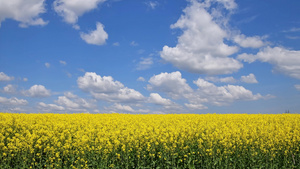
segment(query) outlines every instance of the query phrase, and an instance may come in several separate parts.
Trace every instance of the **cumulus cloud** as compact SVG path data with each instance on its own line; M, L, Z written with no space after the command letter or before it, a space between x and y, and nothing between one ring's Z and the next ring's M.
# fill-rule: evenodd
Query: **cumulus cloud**
M117 103L113 106L118 110L119 110L127 112L135 112L135 110L131 107L127 105L122 105L118 103Z
M142 77L140 77L136 80L139 81L145 82L144 81L146 80Z
M181 77L181 73L178 71L170 73L162 73L158 75L154 75L154 76L150 78L149 83L151 84L147 85L147 89L150 90L160 91L166 93L173 98L178 98L184 94L185 93L187 93L192 92L192 88L186 83L186 79L185 79Z
M156 1L148 1L150 2L145 2L146 5L152 9L154 9L160 4Z
M64 95L65 96L68 98L73 99L77 98L78 96L74 94L71 92L65 92Z
M66 92L65 91L64 96L59 96L57 100L53 101L57 104L61 106L65 109L69 111L82 112L87 112L92 109L95 109L96 107L95 102L97 101L93 100L87 100L80 97L70 92Z
M294 50L289 50L282 47L274 47L274 48L268 46L268 47L264 48L261 50L256 54L248 54L244 53L239 55L238 59L251 63L257 60L261 61L262 62L266 62L271 64L274 66L274 70L294 78L300 79L300 51Z
M16 87L10 84L9 84L3 88L3 92L6 93L12 94L16 92Z
M28 0L24 1L20 0L3 0L1 1L0 10L0 28L1 26L1 22L2 22L7 19L12 19L21 23L18 25L21 27L27 27L31 25L39 25L43 26L47 24L48 22L39 17L40 15L41 14L46 12L45 5L45 0Z
M108 34L105 32L104 27L100 22L97 22L96 25L97 29L88 33L85 33L81 32L80 35L81 37L86 43L96 45L101 45L105 44L105 43L108 38Z
M212 82L230 83L242 82L247 83L258 83L254 74L250 73L249 75L245 76L241 76L240 80L238 80L231 76L229 77L223 77L223 78L212 76L206 77L205 80Z
M25 96L32 97L49 97L51 94L50 90L46 89L43 85L33 85L30 89L22 92Z
M238 81L236 79L231 76L230 77L226 77L222 78L214 77L211 76L209 77L204 78L209 81L215 82L230 83L235 83Z
M114 103L116 104L111 105L113 106L105 107L106 112L117 113L148 113L151 111L147 109L136 109L132 108L132 106L122 104L118 103Z
M212 3L214 2L215 4L216 2L219 3L221 3L224 7L225 8L228 10L232 10L236 8L237 8L237 3L236 5L235 0L205 0L207 5L207 3Z
M59 96L57 101L55 102L58 103L60 105L62 105L71 109L77 109L81 106L77 103L76 103L69 98L65 96Z
M149 58L141 58L141 60L137 65L136 69L139 70L145 70L150 68L153 63L153 58L151 57L147 57Z
M77 81L78 85L78 87L84 91L88 92L103 93L112 93L117 92L120 88L124 88L124 86L122 83L118 81L114 81L114 79L110 76L104 76L102 77L93 72L86 72L84 76L83 77L79 77Z
M91 99L89 100L84 99L76 95L71 92L65 92L63 96L59 96L57 100L53 101L56 103L54 104L48 104L41 102L38 103L38 109L48 112L60 112L64 111L73 112L89 112L90 110L94 111L96 107L95 102L96 104L96 101Z
M144 96L140 93L139 92L129 88L125 87L122 83L118 81L114 81L114 79L110 76L104 76L102 77L93 72L86 72L84 76L78 78L77 83L79 88L86 92L90 93L94 98L111 102L133 102L140 101L144 99Z
M211 2L215 2L222 3L226 9L231 9L235 8L234 1L207 1L200 3L197 1L191 1L191 5L184 9L184 13L175 24L171 25L171 29L178 28L183 30L183 34L179 36L177 45L174 47L164 46L160 54L164 60L171 63L176 67L190 72L202 74L227 74L238 71L243 65L237 60L229 56L237 52L239 47L234 46L230 46L224 43L225 40L230 38L225 29L224 31L221 26L217 24L213 17L204 7L209 7Z
M62 18L63 16L64 21L70 24L74 24L73 25L75 29L79 29L79 26L77 25L76 24L78 20L78 17L82 16L85 13L97 8L99 4L100 4L106 1L107 0L55 0L53 3L54 9Z
M61 111L65 110L65 108L61 106L59 106L55 104L48 104L41 102L39 102L38 105L39 109L41 109L45 112Z
M233 40L235 41L233 42L235 42L241 46L245 48L259 48L265 45L265 43L263 42L261 37L257 36L250 37L246 37L244 34L240 34L240 35L235 36Z
M247 83L258 83L258 81L256 79L255 75L251 73L247 76L241 76L241 81Z
M139 92L133 89L132 89L125 87L120 89L116 92L112 93L98 93L94 92L90 93L94 96L94 98L101 100L104 100L110 102L136 102L144 100L144 96Z
M148 101L150 103L151 103L164 106L169 106L173 104L174 104L171 100L163 98L157 93L151 93L149 98Z
M10 98L10 99L3 97L0 96L0 104L3 104L11 106L15 106L26 105L28 104L27 100L21 99L19 99L15 97Z
M239 100L257 100L263 98L260 94L256 94L254 95L251 91L246 89L242 86L233 85L217 86L212 83L208 82L203 79L199 78L198 80L193 82L198 86L198 88L196 92L198 94L194 95L197 97L191 96L190 102L191 100L192 104L194 102L199 102L199 98L204 98L206 99L201 99L200 102L207 102L216 105L225 105L232 102Z
M184 105L190 109L193 110L197 110L198 109L199 110L205 109L209 108L199 103L197 104L191 104L185 103Z
M9 76L4 73L5 72L0 72L0 81L10 81L14 79L14 77L13 76Z
M193 110L198 109L207 109L207 106L203 104L210 104L220 106L229 104L233 102L242 100L246 101L271 98L271 95L263 96L260 94L254 94L249 90L244 88L243 86L233 85L216 86L216 85L205 80L200 78L193 83L199 88L195 89L192 89L181 76L181 72L173 72L171 73L162 73L158 75L153 76L149 81L150 84L147 87L148 90L152 90L159 91L165 93L170 96L174 99L184 99L189 102L184 104L186 107ZM157 95L153 95L148 98L153 102L169 104L172 100L165 100Z

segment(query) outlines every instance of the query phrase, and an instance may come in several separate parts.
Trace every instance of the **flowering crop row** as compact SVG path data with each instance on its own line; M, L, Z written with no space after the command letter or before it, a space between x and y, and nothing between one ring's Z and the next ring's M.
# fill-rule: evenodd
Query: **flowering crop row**
M286 168L300 168L300 115L292 114L268 115L227 114L221 115L212 114L202 115L183 114L179 115L140 115L118 114L18 114L0 113L0 168Z

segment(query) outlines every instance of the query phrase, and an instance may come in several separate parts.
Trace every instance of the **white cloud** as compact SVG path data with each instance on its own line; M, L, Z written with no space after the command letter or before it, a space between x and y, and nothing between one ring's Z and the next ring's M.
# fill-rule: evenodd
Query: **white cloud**
M74 24L72 27L76 30L80 30L80 26L78 24Z
M154 75L154 76L150 78L149 83L151 84L147 85L147 87L148 90L152 90L164 92L166 93L173 98L178 98L184 94L185 93L187 93L192 92L192 88L186 83L186 80L181 77L181 73L178 71L170 73L162 73L158 75Z
M151 93L149 98L148 101L150 103L151 103L164 106L169 106L173 104L174 104L171 100L163 98L157 93Z
M9 76L4 73L5 72L0 72L0 81L11 81L15 78L13 76Z
M28 103L26 100L22 99L18 99L15 97L10 98L10 99L3 97L0 96L0 104L3 104L11 106L27 105Z
M273 65L274 66L274 70L292 77L295 78L300 79L300 51L293 50L289 50L282 47L276 47L272 48L270 47L266 47L261 50L256 54L255 55L251 54L248 54L244 53L238 56L239 59L244 61L247 62L251 63L257 60L261 61L262 62L267 62Z
M241 81L247 83L258 83L258 81L256 79L255 75L251 73L247 76L241 76Z
M259 48L265 45L265 43L263 42L261 37L257 36L250 37L246 37L244 34L240 34L240 35L235 36L233 40L238 44L243 47L246 48Z
M26 82L28 81L28 78L23 78L23 81Z
M118 91L119 89L124 88L124 86L121 82L117 81L113 81L115 80L110 76L104 76L102 77L93 72L86 72L84 76L83 77L79 77L77 81L78 87L84 91L88 92L103 93L113 93Z
M205 79L209 81L215 82L230 83L235 83L238 81L231 76L229 77L220 78L216 77L206 77Z
M94 100L87 100L80 97L70 92L65 92L63 96L59 96L58 99L54 101L57 104L46 104L42 102L38 103L38 108L44 111L50 112L63 111L68 111L69 113L74 112L85 112L94 111L96 108L96 104L95 106L96 101Z
M17 113L21 112L25 112L23 111L25 110L19 107L12 107L14 108L9 108L10 111L8 112L19 112Z
M148 1L150 2L145 2L146 5L152 9L154 9L160 4L156 1Z
M187 84L185 79L182 78L180 72L173 72L171 73L162 73L158 75L153 76L149 81L150 84L147 87L148 90L154 90L162 92L167 94L175 99L185 99L189 102L184 104L186 107L193 110L198 109L207 109L207 106L203 105L205 103L220 106L229 104L233 102L242 100L247 101L262 99L267 99L272 97L269 95L265 96L261 96L261 94L254 94L249 90L245 89L243 86L231 85L217 86L214 84L204 80L200 78L193 83L197 85L198 89L193 89ZM156 102L169 103L170 100L168 101L156 97ZM151 98L154 103L155 97L151 96L153 97Z
M213 2L217 2L223 4L224 7L228 10L232 10L236 8L237 8L237 3L236 5L235 0L205 0L207 4L209 1L210 3Z
M50 63L45 63L45 66L48 68L50 68L51 64L50 66Z
M206 109L209 108L203 105L198 103L199 104L191 104L185 103L184 105L190 109L193 110L199 109L198 110Z
M88 110L97 108L96 107L95 102L97 101L93 100L88 100L81 98L78 96L70 92L66 92L65 91L64 96L59 96L57 100L53 101L56 103L61 106L63 106L66 110L80 112L88 112Z
M74 94L71 92L65 92L64 95L65 96L68 98L73 99L77 98L78 96Z
M140 70L145 70L150 68L153 63L153 58L151 57L147 57L149 58L141 58L141 61L137 64L137 68L135 69Z
M185 111L181 105L177 104L169 99L167 99L162 97L157 93L151 93L149 97L148 98L147 103L151 103L157 105L162 106L162 110L161 107L159 111L164 111L166 113L177 112L181 112L183 113Z
M80 105L80 107L88 109L91 109L96 107L95 102L97 101L93 100L88 100L78 97L78 96L71 93L66 93L65 96L70 99L74 99L72 100L79 105Z
M32 97L49 97L51 94L50 90L46 89L43 85L33 85L30 89L22 92L25 96Z
M282 31L286 33L293 32L300 32L300 28L292 27L294 28L292 28L288 30L287 30Z
M234 83L237 81L232 77L223 77L225 78L220 78L220 82L227 83Z
M129 112L135 112L135 110L131 107L127 105L122 105L118 103L117 103L113 106L118 110Z
M110 102L136 102L144 100L144 96L139 92L133 89L130 89L126 87L120 89L116 92L112 93L98 93L94 92L90 93L94 96L94 98L107 101Z
M300 91L300 85L298 84L299 85L294 85L295 88L299 91Z
M224 43L224 40L230 38L226 31L221 28L214 20L213 16L207 12L204 7L206 5L193 0L191 5L184 9L184 13L176 23L170 26L172 29L177 28L183 30L183 34L178 39L178 44L174 47L164 46L160 54L163 59L171 63L176 67L190 72L202 74L227 74L238 71L243 65L237 60L228 56L237 52L238 48L235 46L230 46ZM235 7L234 1L227 1L216 1L223 4L226 8L231 9ZM205 2L209 5L210 0Z
M230 83L242 82L249 83L258 83L254 74L250 73L249 75L245 76L241 76L240 80L238 80L231 76L229 77L225 77L221 78L213 76L206 77L205 80L212 82L215 82Z
M55 104L46 104L42 102L40 102L38 103L39 109L43 109L43 111L51 112L56 111L61 111L65 110L65 108L61 106L59 106Z
M78 17L82 16L85 13L97 8L99 4L100 4L106 1L107 0L55 0L53 3L54 9L59 15L63 17L65 22L72 24L75 29L77 29L80 27L77 25L76 24L78 20Z
M139 44L137 42L133 41L129 44L132 46L138 46Z
M20 0L2 0L0 3L0 28L1 26L1 22L2 22L6 19L12 19L17 21L20 22L19 26L22 27L27 27L31 25L39 25L43 26L47 24L48 22L39 17L39 15L46 12L45 5L45 0L28 0L24 1Z
M10 84L9 84L3 88L3 92L6 93L7 93L11 94L16 92L16 87Z
M66 61L64 61L60 60L59 63L63 65L66 65L67 64Z
M128 105L121 104L119 103L115 103L115 104L109 107L105 107L104 110L105 108L105 112L118 113L140 113L145 114L143 113L148 113L151 111L147 109L135 109Z
M57 104L62 105L70 109L79 109L80 107L81 106L77 103L76 103L69 98L65 96L59 96L57 101L55 101Z
M206 81L200 78L198 80L193 82L198 86L198 88L194 95L189 96L189 100L192 104L205 102L216 105L225 105L232 102L240 100L255 100L263 98L264 97L259 94L253 95L253 93L249 90L248 90L241 86L231 85L220 86L220 87L216 86L212 83Z
M139 81L145 82L144 81L146 80L142 77L140 77L136 80Z
M77 83L79 88L86 92L88 92L94 96L94 98L111 102L133 102L140 101L144 99L144 96L140 93L139 92L129 88L125 87L122 83L118 81L114 81L114 79L110 76L104 76L102 77L93 72L86 72L84 76L78 78Z
M99 22L97 22L96 25L97 26L96 30L92 31L88 33L85 33L81 32L80 35L81 37L86 43L96 45L101 45L105 44L105 43L108 38L108 34L104 31L104 26Z

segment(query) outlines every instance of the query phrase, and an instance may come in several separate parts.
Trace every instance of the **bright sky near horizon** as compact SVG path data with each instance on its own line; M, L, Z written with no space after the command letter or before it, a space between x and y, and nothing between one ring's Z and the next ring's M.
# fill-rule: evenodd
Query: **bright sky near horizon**
M300 0L294 0L174 0L47 0L0 0L0 112L49 113L78 113L82 112L99 113L126 113L141 114L154 113L158 114L171 113L283 113L288 110L293 113L300 111Z

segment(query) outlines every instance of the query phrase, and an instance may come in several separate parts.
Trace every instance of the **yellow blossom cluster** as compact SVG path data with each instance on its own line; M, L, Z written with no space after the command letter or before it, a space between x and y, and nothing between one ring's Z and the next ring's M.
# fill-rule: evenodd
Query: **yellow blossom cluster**
M122 168L147 167L154 168L159 167L164 168L168 167L181 168L206 168L212 166L243 166L252 168L264 164L275 167L290 166L299 167L300 159L299 149L300 145L300 115L294 114L263 115L231 114L218 115L214 114L198 115L193 114L145 115L113 114L20 114L0 113L0 168L64 168L113 168L117 167Z

